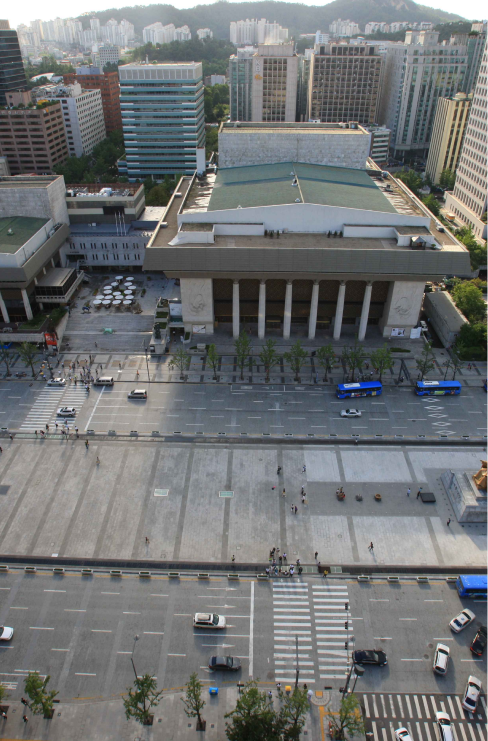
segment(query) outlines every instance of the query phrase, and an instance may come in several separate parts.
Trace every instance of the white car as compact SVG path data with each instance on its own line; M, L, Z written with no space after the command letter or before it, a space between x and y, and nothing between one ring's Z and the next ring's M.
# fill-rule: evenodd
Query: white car
M440 738L441 741L453 741L453 733L450 719L447 713L441 712L436 712L436 719L437 727Z
M455 617L449 624L450 628L455 632L458 633L460 632L475 620L475 614L470 610L466 608L462 610L460 614Z
M357 409L346 409L341 411L341 417L361 417L361 411Z
M57 416L62 417L75 417L76 415L76 409L72 407L62 407L57 410Z
M0 640L5 641L10 641L14 634L14 629L10 627L2 626L0 626Z
M449 647L444 644L438 643L436 648L433 665L433 669L434 673L442 675L446 675L448 667L450 655L450 651Z
M57 377L59 378L53 378L49 380L48 379L47 386L65 386L67 381L63 378Z
M420 323L421 329L423 332L427 332L428 331L428 327L427 323L423 320L421 320Z
M480 680L473 676L469 676L462 703L464 709L470 712L475 712L478 703L482 688L482 684Z
M226 627L226 621L225 617L216 614L206 613L195 613L193 621L193 625L195 628L222 629Z
M402 727L400 728L399 728L394 731L395 737L397 741L412 741L412 739L407 728L403 727Z

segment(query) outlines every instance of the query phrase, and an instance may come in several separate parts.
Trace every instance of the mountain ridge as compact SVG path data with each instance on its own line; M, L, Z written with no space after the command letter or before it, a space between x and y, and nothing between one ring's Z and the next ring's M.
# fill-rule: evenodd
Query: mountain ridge
M275 0L258 0L254 2L230 2L219 0L213 4L197 5L192 8L182 10L168 4L142 5L85 13L79 17L85 27L89 27L89 18L98 17L102 24L113 18L120 22L124 18L133 23L137 34L142 34L142 29L149 24L160 21L164 24L173 23L177 26L188 25L194 34L198 28L207 27L212 30L216 38L229 39L229 22L249 18L266 18L288 28L290 36L297 36L303 33L312 33L319 29L327 33L329 23L339 18L355 21L363 31L366 23L372 21L380 22L407 21L413 22L430 21L436 24L464 20L461 16L415 3L411 0L334 0L326 5L312 6Z

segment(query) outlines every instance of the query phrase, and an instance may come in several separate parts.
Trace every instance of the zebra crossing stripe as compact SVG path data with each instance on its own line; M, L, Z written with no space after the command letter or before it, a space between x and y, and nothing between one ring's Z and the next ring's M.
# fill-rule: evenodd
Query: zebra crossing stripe
M366 717L369 718L371 717L369 708L368 699L366 695L363 695L363 700L365 711Z
M410 702L410 698L407 694L405 697L406 703L408 709L408 713L410 717L413 717L413 714Z
M455 698L459 711L461 719L462 718L464 717L464 711L462 707L461 703L458 696L455 696ZM470 716L472 717L471 713Z
M376 695L374 695L373 698L373 709L375 717L379 717L378 708L377 709L376 699Z
M389 700L391 711L392 717L395 718L396 718L396 716L393 702L392 697L392 695L389 695Z
M421 726L420 722L416 722L417 736L417 738L420 740L418 741L423 741L421 731Z
M417 712L418 717L421 719L422 719L422 715L419 702L416 694L413 697Z
M452 704L452 700L450 696L448 696L447 699L448 702L450 707L452 718L455 720L457 720L457 718L453 703Z
M380 697L381 702L383 710L383 713L385 718L387 717L387 713L385 703L383 694L381 694Z
M487 713L487 706L485 700L483 696L480 697L480 698L483 708L485 712L486 715Z
M383 727L382 729L383 741L388 741L387 737L387 733L385 728Z
M374 741L379 741L379 740L376 727L376 723L374 723L372 724L373 728Z
M458 727L461 734L463 738L463 741L468 741L467 736L464 729L463 724L460 724Z
M424 722L424 725L427 738L427 741L432 741L430 733L429 724L426 722Z
M425 710L426 716L429 720L431 717L428 704L427 701L426 696L422 696L422 698Z

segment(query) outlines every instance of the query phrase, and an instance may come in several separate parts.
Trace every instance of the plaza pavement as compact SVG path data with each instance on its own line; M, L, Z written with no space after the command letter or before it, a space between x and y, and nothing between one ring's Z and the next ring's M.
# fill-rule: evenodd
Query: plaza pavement
M326 446L172 443L92 439L88 450L82 440L2 440L3 452L0 457L0 554L96 559L123 559L211 563L229 563L234 554L237 563L265 563L273 545L288 553L289 562L300 558L303 564L314 564L315 550L322 564L461 566L484 566L486 562L486 525L458 525L438 478L445 469L478 470L484 449L462 448L371 447L366 450L345 445ZM436 494L436 504L424 504L415 496L419 486ZM342 484L347 499L338 502L335 492ZM307 493L306 504L301 503L300 492L303 485ZM233 492L232 498L218 496L222 492ZM374 501L375 493L382 493L382 502ZM291 512L292 503L298 507L297 515ZM374 544L373 554L367 549L371 540ZM355 500L360 492L364 500Z

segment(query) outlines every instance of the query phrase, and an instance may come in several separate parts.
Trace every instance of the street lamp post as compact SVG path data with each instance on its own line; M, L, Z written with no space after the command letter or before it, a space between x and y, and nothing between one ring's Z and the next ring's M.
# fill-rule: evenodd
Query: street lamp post
M131 661L135 676L135 677L137 681L138 677L135 666L133 658L136 643L139 639L139 635L135 634L134 639L133 646L131 654Z
M298 687L299 677L299 669L298 642L298 637L296 634L296 672L295 685L295 689L299 688Z
M150 379L148 361L148 349L146 344L145 346L145 355L147 371L148 379L148 383L150 383Z

